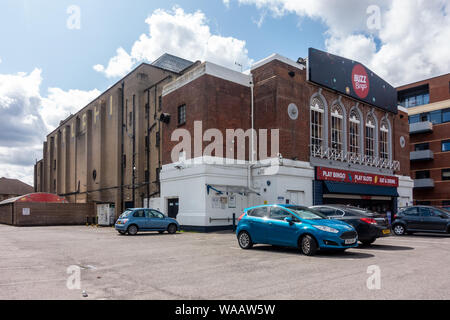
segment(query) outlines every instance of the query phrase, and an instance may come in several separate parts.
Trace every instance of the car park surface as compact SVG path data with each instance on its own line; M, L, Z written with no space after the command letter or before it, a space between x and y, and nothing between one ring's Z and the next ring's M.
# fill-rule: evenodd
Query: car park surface
M448 275L450 260L450 235L418 234L411 236L381 238L371 247L354 248L343 253L319 252L314 258L299 254L298 249L259 245L250 250L241 250L233 232L204 234L183 232L175 235L152 233L145 233L132 237L123 237L112 228L98 228L82 226L70 227L44 227L22 228L0 225L0 241L2 248L0 263L0 299L334 299L450 299L450 279ZM369 277L368 266L379 266L381 277L381 290L368 290L367 283ZM78 266L81 270L81 289L69 290L66 285L71 274L67 273L70 266ZM83 289L89 295L85 298L81 296Z

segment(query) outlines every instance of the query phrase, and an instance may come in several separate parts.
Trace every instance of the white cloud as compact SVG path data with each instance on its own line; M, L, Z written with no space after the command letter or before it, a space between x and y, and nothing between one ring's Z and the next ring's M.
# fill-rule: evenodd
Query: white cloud
M420 80L441 74L448 73L450 69L450 46L448 42L450 38L450 3L445 0L428 1L422 0L400 0L392 1L384 0L375 2L371 0L350 0L343 3L339 1L313 0L236 0L242 4L251 4L262 10L270 10L274 16L280 17L288 13L293 13L302 18L308 18L323 22L327 27L325 44L326 49L330 52L363 62L376 73L394 85L399 85ZM374 4L380 7L381 26L380 30L368 28L367 22L371 15L367 13L367 9Z
M253 62L248 56L248 52L245 41L230 37L225 37L221 35L212 34L205 15L202 11L187 13L181 8L175 7L170 11L157 9L146 19L149 29L148 34L142 34L134 44L129 55L123 48L118 48L116 56L110 59L108 66L94 65L94 70L104 73L107 77L116 77L125 75L137 63L141 61L153 61L166 52L192 61L201 60L206 60L236 69L235 61L247 67Z
M95 71L104 73L108 78L112 78L117 77L124 75L130 71L134 65L134 61L132 57L122 48L118 48L116 53L117 55L110 59L108 64L106 68L102 65L98 64L93 67Z
M42 98L40 113L47 127L48 131L54 130L59 125L60 121L65 119L70 115L75 113L99 96L102 93L96 89L90 91L74 90L65 91L59 88L49 88L47 97Z
M81 108L101 93L97 90L87 91L73 90L65 91L58 88L49 88L47 96L43 97L40 92L40 88L42 81L42 70L35 69L30 73L0 74L0 176L12 178L18 178L29 184L33 184L33 165L36 159L42 158L42 145L47 133L58 125L59 121Z
M0 65L2 62L2 58L0 56Z

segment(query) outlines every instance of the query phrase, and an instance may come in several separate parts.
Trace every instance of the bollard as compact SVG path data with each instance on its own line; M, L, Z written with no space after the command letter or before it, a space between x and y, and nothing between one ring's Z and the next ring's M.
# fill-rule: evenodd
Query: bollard
M233 232L237 231L236 230L236 215L237 214L233 213Z

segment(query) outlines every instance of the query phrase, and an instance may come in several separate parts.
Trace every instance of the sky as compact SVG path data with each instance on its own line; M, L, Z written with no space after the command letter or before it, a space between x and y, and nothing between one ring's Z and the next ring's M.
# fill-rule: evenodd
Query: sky
M48 133L58 126L59 122L83 107L141 62L151 62L166 52L191 60L211 61L236 70L247 69L255 62L274 53L296 60L300 57L306 57L308 48L313 47L359 61L393 85L397 86L450 72L450 2L445 0L181 0L135 0L131 1L119 0L0 0L0 177L16 178L28 183L33 184L33 164L42 157L42 143Z

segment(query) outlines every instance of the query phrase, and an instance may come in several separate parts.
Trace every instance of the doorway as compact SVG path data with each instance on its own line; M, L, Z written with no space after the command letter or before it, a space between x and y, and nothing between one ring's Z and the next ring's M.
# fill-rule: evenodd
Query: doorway
M168 215L171 219L172 218L176 219L179 209L179 199L177 198L173 198L175 199L168 199Z

